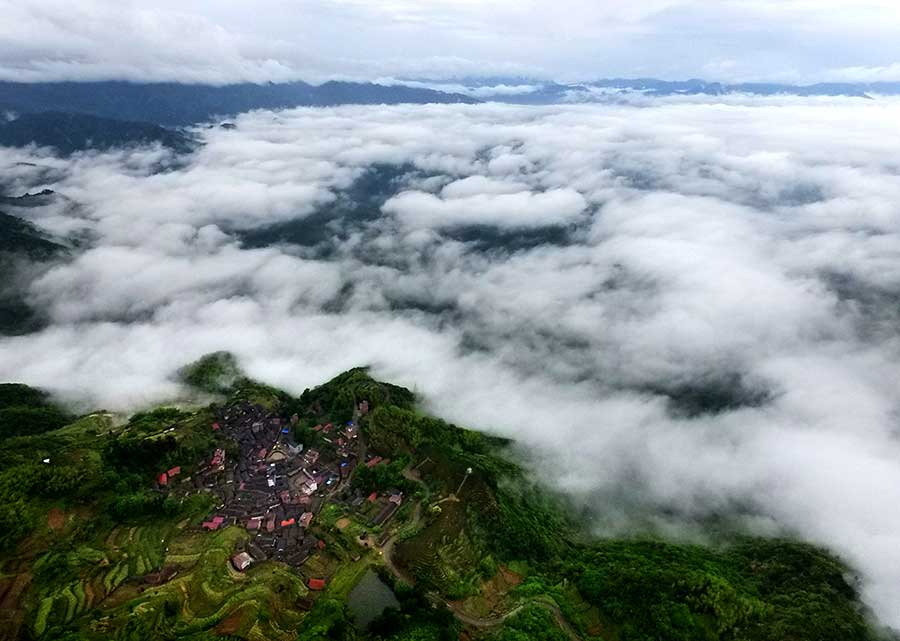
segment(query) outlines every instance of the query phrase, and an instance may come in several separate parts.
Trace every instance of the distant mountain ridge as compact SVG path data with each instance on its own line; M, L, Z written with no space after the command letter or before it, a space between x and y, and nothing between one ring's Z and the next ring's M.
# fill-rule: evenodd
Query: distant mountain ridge
M0 211L0 254L7 252L14 253L22 253L34 259L45 259L65 250L64 246L56 242L27 220Z
M177 152L187 152L194 148L195 144L191 137L180 131L165 128L151 123L133 122L82 114L50 112L24 114L6 122L0 121L0 146L22 147L32 144L43 147L51 147L64 156L89 149L104 150L135 145L158 143Z
M301 82L256 84L246 83L220 86L172 83L140 83L124 81L24 83L0 82L0 113L29 114L63 112L166 127L183 127L258 109L280 109L307 106L365 105L374 104L476 103L487 100L517 104L546 104L601 101L624 95L664 96L693 95L721 96L730 94L869 97L877 95L900 95L900 82L852 83L820 83L808 85L769 83L725 83L694 79L674 81L651 78L610 78L578 83L568 83L512 77L468 77L452 80L417 79L367 83L333 81L318 85Z
M477 96L483 100L521 104L544 104L601 101L625 95L641 95L654 97L698 95L717 96L744 94L763 96L788 95L808 97L816 96L831 97L841 96L867 98L879 95L900 95L900 82L851 83L847 82L829 82L804 85L777 83L726 83L694 79L672 81L653 78L612 78L576 83L563 83L515 77L466 78L450 80L411 80L409 84Z
M329 106L346 104L453 103L473 103L478 101L468 96L421 88L335 81L317 85L298 82L275 84L238 84L221 86L169 83L136 83L121 81L77 82L31 83L0 82L0 111L22 114L49 112L64 112L172 127L191 125L256 109L279 109L303 106Z
M17 335L39 330L44 326L45 320L30 304L27 292L27 280L20 272L20 267L27 263L47 263L65 254L67 250L65 246L24 218L9 214L0 209L0 336ZM45 203L54 197L53 192L45 191L38 193L14 197L0 195L0 207L27 208Z

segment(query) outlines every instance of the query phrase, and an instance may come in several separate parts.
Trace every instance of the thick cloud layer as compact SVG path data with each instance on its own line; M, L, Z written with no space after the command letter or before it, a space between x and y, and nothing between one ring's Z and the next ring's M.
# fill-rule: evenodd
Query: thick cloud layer
M900 79L900 27L895 0L608 0L493 0L489 3L470 0L257 0L251 3L214 0L121 2L117 0L0 0L0 79L21 81L102 80L115 79L212 83L316 80L337 77L369 80L385 76L412 78L459 78L469 76L524 76L572 80L612 77L708 78L713 80L810 82L824 79L864 81ZM520 82L504 82L499 92L511 95L524 91Z
M124 411L183 395L172 376L180 365L212 350L232 349L253 376L297 392L356 364L373 364L376 374L416 388L435 412L453 420L514 437L528 445L537 473L591 508L597 532L625 532L639 526L695 537L709 519L763 534L792 533L830 546L863 573L865 597L884 621L900 628L900 413L900 164L899 101L766 99L714 104L678 101L647 106L524 108L493 105L354 108L253 113L237 118L237 130L199 129L207 144L180 166L159 149L77 156L65 162L38 150L2 152L3 179L10 193L51 187L66 198L26 214L49 231L87 239L88 248L33 281L29 296L54 322L41 333L0 341L0 378L46 386L69 398Z

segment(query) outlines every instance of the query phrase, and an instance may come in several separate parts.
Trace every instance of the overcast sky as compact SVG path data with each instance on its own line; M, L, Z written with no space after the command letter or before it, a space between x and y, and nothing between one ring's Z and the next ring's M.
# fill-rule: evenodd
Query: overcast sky
M567 0L255 0L133 1L121 0L0 0L0 78L8 80L123 79L222 82L302 79L320 81L327 78L440 77L467 75L521 75L568 80L615 76L651 76L672 79L695 77L728 81L765 80L803 83L824 80L900 80L900 11L895 0Z

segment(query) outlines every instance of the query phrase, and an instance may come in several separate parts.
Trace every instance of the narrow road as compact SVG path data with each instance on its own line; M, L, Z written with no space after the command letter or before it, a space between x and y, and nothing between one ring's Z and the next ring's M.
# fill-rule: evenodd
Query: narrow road
M569 623L557 606L539 598L534 598L520 604L503 614L488 618L474 617L463 612L458 606L448 602L443 602L446 607L451 610L457 619L467 625L479 628L486 628L499 626L506 620L516 615L526 607L532 605L544 608L552 614L556 622L572 641L584 641Z
M396 576L410 585L414 585L414 579L408 575L395 565L392 559L393 548L397 537L396 535L386 541L381 548L382 557L387 568ZM411 521L414 527L418 527L421 521L422 515L422 508L421 503L416 503Z
M435 603L445 605L459 621L466 625L477 628L487 628L499 626L506 620L521 612L526 606L533 605L544 608L552 614L556 622L566 635L573 641L583 641L582 637L578 634L565 617L557 605L539 597L532 598L520 604L503 614L488 618L474 617L463 612L459 606L442 600L434 593L428 595ZM386 541L381 548L382 557L386 566L396 577L410 585L414 584L414 579L408 575L393 563L392 556L393 549L397 536L395 535ZM406 468L402 473L405 478L418 484L425 485L418 473L415 469ZM418 528L422 518L422 502L416 504L411 522ZM451 494L447 499L460 500Z

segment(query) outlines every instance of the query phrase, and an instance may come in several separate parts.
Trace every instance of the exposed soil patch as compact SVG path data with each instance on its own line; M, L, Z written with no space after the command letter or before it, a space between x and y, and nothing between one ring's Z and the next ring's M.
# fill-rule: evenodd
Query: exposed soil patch
M504 566L500 566L499 571L504 582L513 587L517 586L522 583L524 579L523 576L515 572Z
M478 595L459 601L449 602L460 611L475 617L490 617L509 610L511 606L507 601L507 596L514 588L522 583L523 576L513 571L502 565L493 577L482 584Z
M233 612L219 623L214 629L217 634L225 636L235 635L240 629L244 620L243 608L239 608Z
M348 518L340 518L335 524L338 529L343 530L351 524L351 520Z
M54 507L49 510L47 518L48 526L51 530L59 530L63 528L66 520L64 512L59 507Z

